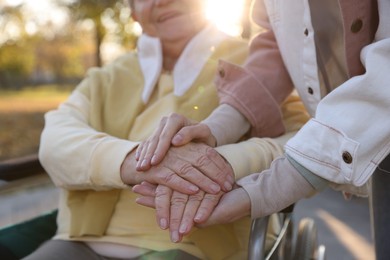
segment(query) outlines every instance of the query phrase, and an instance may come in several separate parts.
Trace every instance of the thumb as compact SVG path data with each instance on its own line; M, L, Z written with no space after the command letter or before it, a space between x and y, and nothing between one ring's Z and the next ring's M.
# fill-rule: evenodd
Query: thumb
M193 125L184 127L174 136L172 140L172 144L175 146L181 146L193 141L201 142L213 147L217 146L216 145L216 140L214 136L212 134L208 126L205 124L200 123L200 124Z

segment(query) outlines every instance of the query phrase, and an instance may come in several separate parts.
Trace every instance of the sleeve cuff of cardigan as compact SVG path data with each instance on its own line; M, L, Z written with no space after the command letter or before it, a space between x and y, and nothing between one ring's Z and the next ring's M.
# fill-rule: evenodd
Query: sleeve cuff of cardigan
M251 138L251 139L238 143L221 146L215 148L217 152L227 160L230 164L234 172L236 180L255 172L260 172L270 167L272 161L279 156L283 154L283 150L281 145L274 140L269 138Z
M120 169L123 162L129 152L130 152L140 143L136 142L132 142L112 137L106 137L96 148L93 154L90 167L89 166L92 181L94 185L105 187L116 188L128 188L128 185L124 184L120 176Z

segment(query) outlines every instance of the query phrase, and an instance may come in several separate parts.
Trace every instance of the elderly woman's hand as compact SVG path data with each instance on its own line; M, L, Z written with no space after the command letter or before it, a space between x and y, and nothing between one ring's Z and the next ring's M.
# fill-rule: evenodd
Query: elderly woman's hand
M190 143L179 147L171 147L161 163L153 167L146 171L140 172L135 169L135 161L133 153L129 154L122 164L121 169L121 177L123 182L130 185L140 184L143 180L153 184L162 184L182 193L191 194L197 193L199 189L211 194L215 194L222 190L228 191L232 188L234 181L234 174L230 164L226 162L224 158L220 155L214 149L203 143Z
M217 194L207 194L201 191L193 195L188 195L174 191L163 185L155 185L145 182L133 187L133 191L141 195L136 201L139 204L156 209L156 219L159 226L163 229L169 229L172 242L180 242L184 235L188 234L194 226L201 228L217 224L224 224L233 222L243 217L250 215L251 206L249 197L245 190L239 187L227 193L221 192Z
M144 181L142 184L133 187L133 191L141 195L136 201L138 203L145 206L151 207L156 209L156 220L161 229L169 229L172 242L180 242L185 234L186 236L197 223L202 223L206 221L218 203L224 192L220 192L217 194L210 194L200 190L200 191L195 194L189 195L175 191L164 185L153 185Z

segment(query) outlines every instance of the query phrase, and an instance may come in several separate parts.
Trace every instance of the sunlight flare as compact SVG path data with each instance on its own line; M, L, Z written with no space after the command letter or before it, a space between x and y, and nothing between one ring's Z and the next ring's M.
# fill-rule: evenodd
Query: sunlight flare
M207 18L216 24L219 29L231 35L236 36L240 34L242 29L241 26L241 21L243 9L243 5L244 1L242 0L208 0L206 14Z

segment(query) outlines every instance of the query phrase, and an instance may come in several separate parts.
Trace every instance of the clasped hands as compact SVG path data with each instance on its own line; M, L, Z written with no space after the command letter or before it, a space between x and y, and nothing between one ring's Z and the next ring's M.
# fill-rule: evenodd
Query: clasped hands
M234 183L234 174L230 165L212 148L215 144L215 139L207 126L189 120L177 114L173 114L168 117L162 119L158 128L150 138L139 145L136 152L131 152L127 157L121 167L121 177L124 182L133 186L133 191L140 195L136 202L142 205L156 209L156 219L159 226L163 229L169 229L171 240L175 242L180 242L184 235L188 234L194 226L204 227L210 225L230 222L248 214L250 210L249 200L245 192L241 189L234 189L231 193ZM231 210L226 210L223 204L231 205ZM235 207L236 202L240 204L243 200L247 202Z

